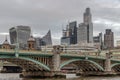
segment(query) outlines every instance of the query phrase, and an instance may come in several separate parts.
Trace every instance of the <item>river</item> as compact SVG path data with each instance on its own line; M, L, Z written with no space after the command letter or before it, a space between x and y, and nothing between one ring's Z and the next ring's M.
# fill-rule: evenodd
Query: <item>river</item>
M83 77L85 78L81 77L74 79L70 78L72 79L68 78L70 79L32 79L28 78L30 79L24 78L19 78L19 74L15 73L0 73L0 80L120 80L120 76L106 77Z

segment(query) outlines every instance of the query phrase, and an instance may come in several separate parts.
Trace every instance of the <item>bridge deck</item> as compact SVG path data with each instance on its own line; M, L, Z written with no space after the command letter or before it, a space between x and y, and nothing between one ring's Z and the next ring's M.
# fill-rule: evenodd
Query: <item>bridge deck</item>
M81 58L86 57L94 59L100 59L104 60L105 58L105 53L109 53L108 52L107 50L103 50L105 51L101 51L98 55L98 52L94 51L96 52L92 51L88 51L80 52L63 52L60 54L62 58L63 57L76 58ZM47 51L34 51L28 50L30 51L26 50L19 50L18 52L19 56L53 56L53 54L50 50L49 52ZM13 55L14 56L16 52L15 50L9 49L11 50L7 49L0 49L0 56L5 55L3 56L7 55L5 56L9 55L12 56ZM113 55L111 60L114 61L119 61L120 59L120 50L112 50L110 51L114 54Z

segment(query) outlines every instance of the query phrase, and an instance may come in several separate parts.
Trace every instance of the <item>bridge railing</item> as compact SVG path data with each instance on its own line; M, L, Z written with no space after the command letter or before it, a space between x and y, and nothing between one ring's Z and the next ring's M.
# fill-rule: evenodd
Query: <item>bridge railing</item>
M0 49L0 52L15 52L15 50L13 49Z
M87 56L91 57L95 57L104 58L105 56L105 54L102 54L97 51L92 51L94 52L90 51L86 51L82 52L66 52L68 53L63 52L62 54L64 54L74 56L83 56L87 57Z
M40 53L48 54L52 54L52 52L50 51L44 52L46 51L33 50L19 50L18 52L20 53L18 54L23 53L31 53L42 54ZM11 53L15 53L15 49L0 49L0 52Z
M104 57L105 57L105 56L108 51L106 50L100 52L98 51L78 51L64 52L60 53L63 54L76 56L87 56L98 57L102 57L100 58ZM35 54L33 53L40 54L53 54L52 51L44 51L30 50L19 50L19 53L29 53L27 54L31 53ZM115 59L120 59L120 50L111 50L111 51L113 54L112 58ZM0 49L0 52L15 53L15 50L13 49Z
M120 59L120 54L116 53L118 54L115 53L114 55L114 52L112 56L111 54L111 58L114 59Z

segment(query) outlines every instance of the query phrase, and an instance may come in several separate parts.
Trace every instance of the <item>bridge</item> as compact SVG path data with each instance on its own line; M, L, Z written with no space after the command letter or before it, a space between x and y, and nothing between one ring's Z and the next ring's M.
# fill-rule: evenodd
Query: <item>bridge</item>
M61 47L59 46L54 46L52 51L51 52L33 51L27 51L21 50L17 51L15 50L1 49L0 52L0 60L10 62L19 66L23 69L22 74L24 77L31 76L48 76L63 75L67 73L71 73L87 75L101 75L116 74L120 74L120 50L113 50L106 52L108 51L96 52L91 52L89 51L77 53L72 52L70 53L63 53Z

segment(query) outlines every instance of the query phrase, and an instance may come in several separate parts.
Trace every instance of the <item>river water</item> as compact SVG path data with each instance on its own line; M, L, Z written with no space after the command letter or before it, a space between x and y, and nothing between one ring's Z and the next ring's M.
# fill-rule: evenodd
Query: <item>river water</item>
M120 76L116 76L106 77L83 77L85 78L81 77L74 79L71 78L67 79L32 79L28 78L30 79L24 78L19 78L19 74L15 73L0 73L0 80L120 80Z

